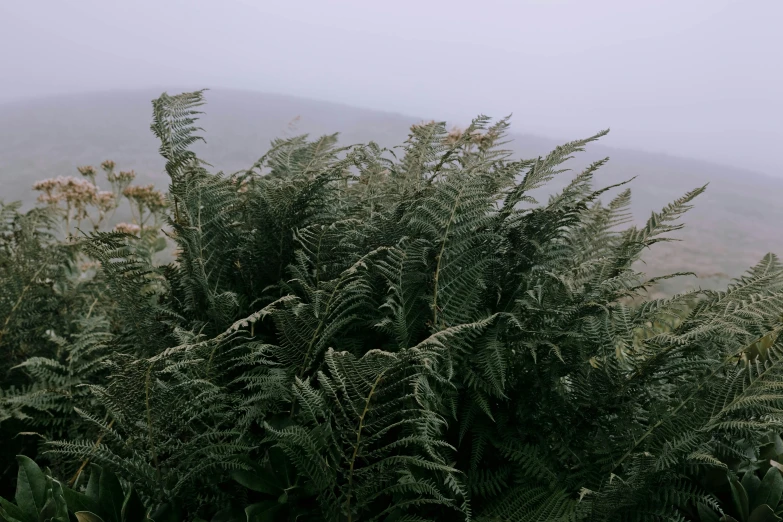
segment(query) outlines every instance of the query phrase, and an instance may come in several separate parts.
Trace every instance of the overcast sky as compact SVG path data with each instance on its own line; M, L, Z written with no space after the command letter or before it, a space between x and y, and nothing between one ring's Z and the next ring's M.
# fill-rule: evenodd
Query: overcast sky
M516 130L569 139L612 127L606 144L701 158L783 176L783 25L783 0L277 0L0 0L0 100L107 89L226 87L292 94L460 123L481 112L496 117L513 112Z

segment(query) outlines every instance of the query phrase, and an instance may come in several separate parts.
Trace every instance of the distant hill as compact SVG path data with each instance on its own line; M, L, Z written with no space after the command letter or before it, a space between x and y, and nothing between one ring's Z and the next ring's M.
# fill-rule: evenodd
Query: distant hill
M727 276L736 277L768 251L783 253L783 180L733 168L687 159L614 148L594 144L572 161L572 169L579 170L594 160L609 156L611 161L595 177L601 186L638 176L632 184L634 217L639 222L688 190L709 182L708 192L697 199L695 208L686 216L686 230L679 234L685 243L660 245L646 256L645 271L653 275L674 271L694 271L702 276L699 281L687 280L661 288L667 293L691 283L707 287L724 284ZM76 174L76 167L112 159L120 169L135 169L140 183L167 184L156 140L150 131L151 101L161 93L154 91L130 91L66 96L0 105L0 200L33 202L34 195L29 188L35 180L58 175ZM427 119L374 111L287 96L235 91L209 90L201 124L208 143L197 146L199 155L220 170L232 172L246 168L265 152L272 138L309 132L312 136L340 131L342 144L375 141L384 146L398 145L405 139L410 124ZM542 155L561 143L584 136L569 136L561 142L535 136L516 134L509 145L520 158ZM571 178L566 173L551 189L562 187ZM295 130L289 124L298 116Z

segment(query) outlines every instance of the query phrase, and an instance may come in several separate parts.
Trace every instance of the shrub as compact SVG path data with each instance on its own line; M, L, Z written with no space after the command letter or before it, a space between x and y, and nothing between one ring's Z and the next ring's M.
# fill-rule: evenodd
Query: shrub
M101 369L82 377L89 393L70 416L79 434L47 442L46 449L62 468L85 469L88 461L114 473L158 519L271 520L713 520L725 515L773 520L781 495L758 496L759 485L778 485L783 378L778 337L783 309L783 267L771 253L724 291L697 291L656 300L645 297L654 282L632 268L646 248L667 239L702 188L693 190L650 217L645 226L628 228L630 193L625 187L605 205L599 199L615 187L592 189L592 177L606 160L593 164L543 205L531 193L565 171L562 164L604 133L557 148L545 158L514 160L501 148L508 122L478 118L464 131L447 132L442 123L416 124L398 154L373 144L336 148L336 136L280 140L249 170L232 175L212 174L192 151L202 91L156 99L152 129L159 139L169 178L165 232L177 246L175 261L157 266L141 246L143 238L115 232L91 232L81 251L97 262L109 306L92 310L93 321L59 344L64 360L77 353ZM42 372L34 377L38 390L55 387Z

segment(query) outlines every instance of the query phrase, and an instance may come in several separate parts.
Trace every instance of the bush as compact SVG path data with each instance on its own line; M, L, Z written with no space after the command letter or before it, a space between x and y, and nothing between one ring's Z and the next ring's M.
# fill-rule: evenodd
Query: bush
M561 146L544 158L517 161L501 148L508 122L477 118L467 129L448 132L441 123L416 124L398 154L373 144L336 148L336 136L280 140L249 170L232 175L214 174L191 151L202 92L156 99L152 129L159 139L170 181L164 231L177 246L174 262L158 266L149 253L160 228L148 227L152 238L96 229L72 247L99 264L99 298L89 311L77 308L53 332L58 352L26 361L30 389L3 406L42 431L46 456L78 486L92 463L116 475L155 519L270 520L646 520L776 520L779 502L783 378L778 337L783 309L783 267L771 253L723 292L699 291L653 300L645 295L654 282L631 268L646 248L667 239L703 186L651 216L644 228L628 227L630 191L624 188L605 205L599 199L617 186L594 190L591 180L604 161L592 165L543 205L530 193L564 172L563 162L605 133ZM70 426L67 437L52 433L40 414L50 414ZM35 309L30 316L46 322L52 312ZM66 368L67 381L43 368ZM60 392L69 402L39 399Z

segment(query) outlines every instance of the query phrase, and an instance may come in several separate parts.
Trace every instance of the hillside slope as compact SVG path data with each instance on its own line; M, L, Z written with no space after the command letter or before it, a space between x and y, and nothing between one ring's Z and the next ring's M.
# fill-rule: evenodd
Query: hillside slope
M606 185L637 176L632 185L635 219L642 223L653 209L657 210L689 189L710 182L709 188L686 218L687 228L679 235L686 243L661 245L646 256L648 263L644 270L651 274L689 270L701 275L700 281L686 280L663 288L667 293L691 283L711 287L739 274L768 251L783 253L783 205L779 201L783 180L693 160L594 145L571 162L574 171L606 155L612 159L597 175L598 184ZM112 158L121 169L135 169L139 182L166 185L163 162L157 152L157 142L149 129L152 99L161 94L156 91L131 91L70 96L0 105L0 199L31 202L34 196L30 187L35 180L51 176L76 174L76 167ZM202 123L207 143L198 146L198 154L220 171L233 172L247 167L266 151L272 138L302 133L319 134L340 132L343 145L373 140L385 146L400 145L416 118L285 96L235 91L209 91ZM510 146L519 157L530 157L546 153L561 142L535 136L516 134ZM566 173L550 190L563 185L570 178ZM299 115L295 128L289 124Z

